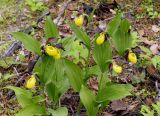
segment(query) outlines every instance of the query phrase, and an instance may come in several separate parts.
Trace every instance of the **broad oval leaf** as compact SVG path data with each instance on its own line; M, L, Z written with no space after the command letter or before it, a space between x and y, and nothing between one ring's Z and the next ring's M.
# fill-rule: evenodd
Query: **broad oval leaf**
M111 101L121 99L132 94L129 92L131 92L133 88L133 86L129 84L108 84L98 92L97 98L97 102L100 102L109 101L107 100Z
M112 52L109 41L104 42L102 45L97 45L95 41L95 46L93 50L93 56L95 61L99 66L101 70L102 73L106 71L107 69L108 71L108 67L111 62L112 58Z
M121 30L122 30L127 33L129 30L131 25L129 21L125 19L123 19L120 24L120 26Z
M132 47L133 39L131 37L130 33L126 32L122 31L124 30L118 29L114 34L112 38L112 39L114 46L120 55L124 55L125 51L131 47Z
M55 70L54 71L55 67L55 62L54 58L49 56L43 55L43 56L39 58L34 68L34 72L37 73L40 78L40 82L45 84L50 81L51 81L52 77L54 76Z
M111 38L112 38L112 43L113 41L114 46L120 55L124 55L125 51L133 46L133 44L135 45L134 39L131 36L131 34L129 30L131 25L129 21L125 19L121 19L122 15L123 14L118 14L113 20L109 22L107 31Z
M44 55L45 56L40 57L34 68L34 72L40 77L40 80L41 84L45 85L47 93L51 100L55 101L53 102L58 102L58 101L63 94L67 91L69 87L69 83L64 72L65 68L64 70L64 64L63 59L56 60L55 61L53 57L48 56Z
M55 102L58 102L59 99L61 94L59 90L56 85L52 82L51 82L46 85L46 89L47 93L50 98L51 99Z
M59 107L59 108L55 110L51 109L48 109L48 110L52 115L53 116L68 116L68 109L65 107Z
M65 60L65 71L70 83L74 90L79 92L81 88L81 86L83 83L83 75L82 71L79 66L68 60Z
M118 14L118 15L114 17L114 19L110 21L107 27L107 31L110 36L111 36L115 33L121 22L121 20L122 14Z
M32 101L33 100L35 104L41 102L45 101L45 97L41 95L36 96L32 97Z
M98 108L97 104L96 103L96 98L94 94L93 94L91 90L90 91L87 87L86 88L83 84L80 91L80 98L83 104L87 110L88 116L96 116Z
M56 26L53 22L50 16L46 17L45 25L44 26L44 30L46 39L53 38L59 38L60 37L59 34L58 30Z
M29 35L26 34L22 32L14 32L11 34L15 37L14 38L22 42L26 49L39 55L41 55L41 47L40 42L39 42L33 38Z
M27 106L19 111L15 116L38 116L47 115L44 107L39 105L40 104L33 104L28 106Z
M94 75L95 76L96 74L96 76L101 74L101 71L99 66L97 65L93 65L95 66L87 67L86 69L85 76L85 80L86 82L89 78L90 77Z
M75 25L74 23L70 23L70 26L72 30L73 30L77 37L79 39L85 44L88 49L90 49L91 45L90 40L90 38L85 31L84 31L80 28Z
M32 93L29 91L18 87L10 86L5 87L14 91L19 104L24 108L25 107L34 103L32 99Z

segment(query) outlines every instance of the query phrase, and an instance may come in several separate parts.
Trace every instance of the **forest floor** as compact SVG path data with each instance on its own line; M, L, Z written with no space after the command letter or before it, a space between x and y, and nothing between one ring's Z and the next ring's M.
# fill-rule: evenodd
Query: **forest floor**
M151 0L116 0L116 3L111 2L109 3L96 3L85 0L77 1L79 0L72 0L69 4L65 10L64 15L61 16L58 25L60 32L61 36L65 37L71 34L69 27L65 22L65 20L72 21L77 15L82 14L89 14L92 12L92 8L96 9L95 17L94 15L92 22L94 25L94 29L86 29L87 32L91 32L98 33L100 29L101 31L108 27L105 25L115 16L115 12L123 12L125 18L131 22L134 33L134 35L137 39L137 43L138 43L133 51L137 54L139 61L136 65L128 64L125 58L119 57L115 57L114 60L124 67L122 74L118 75L112 75L111 80L117 83L131 83L134 87L134 96L124 98L124 99L111 102L107 108L98 115L109 116L135 116L140 115L141 105L145 105L150 106L158 100L157 96L158 84L156 87L155 83L159 81L160 83L160 4L158 0L153 2L148 2ZM25 1L21 0L2 0L2 3L0 5L0 116L13 116L18 111L20 107L15 97L12 92L2 89L8 85L24 86L25 77L31 72L26 72L28 69L28 63L32 61L32 54L26 51L23 46L16 41L10 34L16 31L22 31L26 33L29 33L39 40L43 39L43 30L44 18L49 12L53 19L56 19L62 11L64 2L63 0L59 0L56 2L50 2L50 0L43 0L44 5L39 8L31 8L31 6L27 5ZM74 115L76 112L76 107L78 107L79 97L78 93L72 92L72 89L63 96L62 102L61 100L62 105L67 106L69 110L70 115ZM91 89L97 90L97 82L96 78L92 78L88 83ZM86 115L86 111L82 107L80 115ZM149 58L149 61L145 60ZM37 9L41 9L40 11Z

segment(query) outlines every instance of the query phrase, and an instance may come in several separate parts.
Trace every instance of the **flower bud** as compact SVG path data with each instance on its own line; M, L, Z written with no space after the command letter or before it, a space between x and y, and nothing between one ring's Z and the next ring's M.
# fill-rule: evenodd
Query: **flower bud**
M100 33L99 37L96 39L96 43L99 45L103 44L105 39L105 34L104 33Z
M131 64L136 64L137 62L137 57L135 53L131 52L129 52L128 57L129 62L133 63Z
M58 49L58 54L53 57L56 59L60 59L61 58L61 54L59 50Z
M80 16L74 19L75 24L78 26L82 26L84 21L84 16L80 15L82 16Z
M26 84L26 88L30 89L35 87L36 81L36 79L34 75L33 75L27 80Z
M46 53L50 56L55 56L59 53L58 52L57 48L53 47L54 46L49 46L47 45L45 49Z
M115 73L120 74L122 71L122 67L117 65L118 64L113 64L113 68L114 72L117 72Z

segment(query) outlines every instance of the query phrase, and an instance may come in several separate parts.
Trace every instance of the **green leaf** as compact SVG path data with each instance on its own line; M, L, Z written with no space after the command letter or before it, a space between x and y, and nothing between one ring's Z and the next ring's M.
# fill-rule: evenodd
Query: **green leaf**
M96 75L96 76L102 73L101 72L101 71L98 65L94 65L96 66L88 67L87 66L86 78L91 76Z
M112 39L112 41L114 45L114 46L120 55L124 55L125 51L130 48L134 46L135 44L136 46L135 39L136 38L133 38L129 30L131 25L129 21L125 19L122 20L122 18L121 20L122 14L118 14L108 25L108 29L107 31Z
M144 116L154 116L154 110L152 110L147 106L143 105L142 104L140 113Z
M43 55L43 56L39 58L34 68L34 72L37 73L40 78L40 82L45 84L46 83L50 81L51 81L52 77L54 77L55 72L54 68L55 70L55 64L54 66L55 62L54 58L49 56Z
M68 116L68 109L65 107L59 107L58 109L54 110L49 108L48 110L52 115L53 116Z
M73 23L71 23L70 26L72 30L73 30L77 37L79 39L85 44L88 49L90 49L91 45L90 40L90 38L85 31L84 31L78 27Z
M152 54L152 53L149 48L143 46L139 46L142 51L146 53L145 54L148 56L151 56Z
M46 89L47 93L51 100L52 99L54 102L58 102L59 99L61 94L56 85L52 82L51 82L46 85Z
M46 113L45 108L37 104L34 104L27 106L19 111L15 116L35 116L42 115L46 115Z
M15 77L15 74L11 73L4 73L3 76L1 72L0 74L0 78L1 82L6 81L9 79L12 79L10 78Z
M29 105L33 104L32 95L33 94L29 91L18 87L10 86L5 87L14 91L16 96L19 103L22 107L25 107Z
M121 20L122 14L118 14L112 21L110 21L107 27L107 31L110 36L111 36L115 33L121 22Z
M132 48L135 48L138 44L136 43L140 42L138 34L136 31L132 31L134 32L131 32L131 38L133 39L132 42Z
M132 45L133 41L132 43L133 40L130 35L130 33L127 33L120 29L119 29L113 34L112 39L114 46L120 55L124 55L125 51L130 48L132 47Z
M158 113L159 116L160 114L160 101L157 101L156 103L152 105L154 110Z
M157 66L160 62L160 56L156 55L151 59L151 60L155 68L157 68Z
M15 37L14 38L22 42L26 49L39 55L41 55L41 47L40 43L36 40L34 39L30 36L22 32L15 32L11 34Z
M33 72L34 70L34 73L38 74L39 78L40 76L41 83L45 83L46 84L51 81L54 82L63 81L61 80L66 80L66 78L64 76L64 64L63 59L56 60L52 57L45 55L43 55L43 56L39 58L35 66Z
M102 73L106 71L107 69L108 71L108 67L111 62L112 58L112 52L109 41L104 42L102 45L97 45L95 42L95 46L93 50L93 57L95 61L99 66L102 72Z
M108 71L104 72L106 73L100 74L99 73L98 78L99 84L98 82L99 91L105 87L108 82L109 84L110 80L108 77Z
M36 96L35 96L31 99L33 99L34 103L37 103L45 101L45 97L40 95Z
M79 92L81 88L81 86L83 83L83 74L81 69L79 69L81 68L77 66L79 65L77 65L72 62L68 60L65 60L65 71L70 83L74 90Z
M53 38L59 38L60 37L59 34L58 30L56 26L53 22L51 18L52 17L47 16L49 17L46 17L46 21L44 27L45 35L46 39Z
M69 37L71 38L67 38L63 39L62 43L65 50L65 53L62 55L66 56L71 57L73 58L73 62L76 63L76 64L81 62L84 66L85 64L85 60L83 59L87 59L88 55L88 50L82 43L81 44L79 40L75 40L75 42L73 37Z
M88 23L89 25L92 20L95 13L95 9L97 8L94 8L90 15L86 18L88 18Z
M120 24L120 26L121 30L122 30L127 33L129 30L131 25L129 21L125 19L123 19Z
M110 100L111 101L121 99L129 95L131 95L130 91L131 92L133 88L133 86L129 84L108 84L98 92L97 99L98 102L102 102Z
M62 94L63 96L65 92L69 89L70 85L68 78L67 78L65 74L63 77L64 78L60 80L55 82L55 84L59 91L60 95L61 98ZM58 78L58 77L57 76L57 78ZM53 81L52 80L52 82L53 82Z
M55 102L59 102L58 101L63 94L68 90L69 86L69 82L64 72L65 71L64 66L64 64L63 59L56 60L55 61L53 57L48 56L44 55L45 56L40 57L34 68L34 73L39 74L37 75L41 78L40 79L41 84L45 84L46 90L50 98L51 99Z
M53 76L51 81L56 85L56 86L61 94L60 93L61 96L67 91L70 86L69 81L65 73L65 65L64 67L65 63L64 59L58 59L60 60L55 60L55 70L54 68L55 72L54 77Z
M16 62L15 58L16 59L17 58L11 57L6 57L4 58L0 58L0 67L2 67L6 69L13 65L13 64L15 65L22 64L20 62Z
M88 116L96 116L96 115L98 108L96 104L96 98L94 94L93 94L91 90L90 90L86 87L82 85L80 92L80 98L83 104L87 110Z

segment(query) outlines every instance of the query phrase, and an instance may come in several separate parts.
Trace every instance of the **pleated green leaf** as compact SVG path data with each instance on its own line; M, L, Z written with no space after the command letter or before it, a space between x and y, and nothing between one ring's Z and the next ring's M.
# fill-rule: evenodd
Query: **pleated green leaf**
M129 21L125 19L122 19L122 14L118 14L113 20L109 22L107 29L107 31L109 35L112 39L112 41L116 50L117 50L120 55L124 55L124 54L126 50L131 48L135 42L133 42L134 40L135 39L131 37L131 32L129 30L131 25Z
M49 111L52 115L53 116L68 116L68 109L65 107L59 107L59 108L55 110L51 109L48 109Z
M101 70L101 72L104 72L108 70L108 67L111 62L112 58L112 52L109 41L105 41L103 44L99 45L98 46L95 41L95 45L93 51L93 56L95 61L99 66Z
M11 34L15 37L14 38L22 42L26 49L39 55L41 55L41 46L40 42L33 38L29 35L26 34L22 32L15 32Z
M106 86L99 91L97 97L97 101L100 102L109 101L107 100L111 101L121 99L132 94L129 92L131 92L133 88L133 86L129 84L107 84Z
M125 51L131 47L132 47L132 39L129 33L125 33L124 31L119 29L119 30L116 31L112 38L112 39L114 46L120 55L124 55Z
M83 74L81 68L79 66L68 60L65 60L65 71L70 83L74 90L79 92L81 88L81 86L83 83Z
M47 115L44 107L39 105L40 104L33 104L28 106L27 106L19 111L15 116L38 116Z
M46 17L45 25L44 26L44 30L46 39L53 38L58 38L59 37L59 33L57 28L55 24L53 22L50 16Z
M111 36L115 33L121 22L121 20L122 14L119 14L116 16L115 17L112 21L110 21L107 27L107 31L110 36Z
M91 45L90 40L90 38L85 31L84 31L80 28L75 25L74 23L70 23L70 26L72 30L73 30L77 37L79 39L85 44L88 49L90 49Z
M95 96L92 92L92 91L88 89L88 88L83 85L82 86L80 92L80 99L87 110L88 116L96 116L98 108L97 104L96 103L96 97Z
M22 106L20 107L24 107L23 108L34 103L32 99L32 93L29 91L18 87L10 86L5 87L14 91L19 104Z
M45 84L50 81L51 81L52 77L54 78L55 70L54 71L55 67L55 64L54 66L55 62L55 59L54 58L49 56L43 55L43 56L39 58L34 68L34 72L37 73L40 78L40 82L44 84Z

